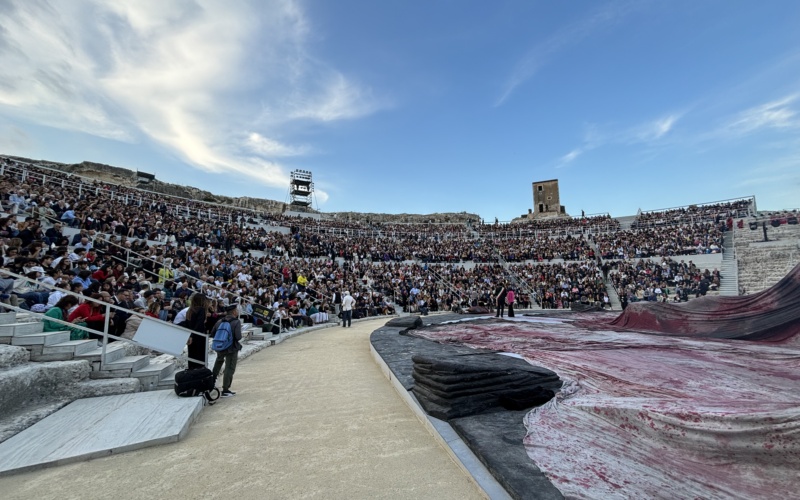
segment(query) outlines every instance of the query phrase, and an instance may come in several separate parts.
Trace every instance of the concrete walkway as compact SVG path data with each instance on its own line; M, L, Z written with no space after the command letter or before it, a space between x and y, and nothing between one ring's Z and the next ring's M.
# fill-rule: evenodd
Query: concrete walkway
M338 327L321 330L295 337L244 360L238 367L233 387L238 396L220 400L215 406L206 408L184 441L0 479L3 500L19 499L232 498L236 499L341 498L353 499L402 498L470 499L482 497L474 483L455 464L402 401L370 356L369 334L387 320L356 322L350 330Z

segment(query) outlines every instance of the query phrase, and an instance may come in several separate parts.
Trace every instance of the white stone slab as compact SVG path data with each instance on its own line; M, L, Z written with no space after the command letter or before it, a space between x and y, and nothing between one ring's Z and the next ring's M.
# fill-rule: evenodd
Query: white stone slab
M175 442L184 437L204 406L202 398L181 398L169 391L158 391L83 399L76 401L15 436L0 444L0 476L7 475L85 460L160 444Z
M17 322L16 317L16 312L11 311L13 312L10 312L0 313L0 324L9 324Z

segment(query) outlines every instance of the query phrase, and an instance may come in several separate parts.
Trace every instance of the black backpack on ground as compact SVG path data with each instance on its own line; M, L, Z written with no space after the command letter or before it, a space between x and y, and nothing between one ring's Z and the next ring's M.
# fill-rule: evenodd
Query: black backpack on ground
M209 404L214 404L220 396L220 390L214 387L216 381L210 369L206 368L200 368L192 370L184 370L176 373L174 390L177 395L183 397L188 397L203 396Z

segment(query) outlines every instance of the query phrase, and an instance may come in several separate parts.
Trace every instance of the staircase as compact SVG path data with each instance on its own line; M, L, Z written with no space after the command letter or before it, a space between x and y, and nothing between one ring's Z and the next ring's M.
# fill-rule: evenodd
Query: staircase
M128 355L132 349L123 342L113 342L107 345L104 356L97 340L70 340L70 331L43 332L43 323L26 315L13 312L0 313L0 343L23 347L30 352L30 361L39 362L76 360L87 361L91 369L90 379L133 378L140 380L142 391L157 390L161 380L171 375L175 371L176 361L166 361L151 363L150 355Z
M620 298L611 280L606 278L605 283L605 289L608 295L610 304L612 310L622 310L622 306Z
M530 309L535 310L541 310L541 305L536 299L541 299L534 290L529 287L528 283L518 278L516 274L510 270L509 263L505 260L500 252L496 249L494 249L495 256L497 257L498 261L504 269L510 281L517 293L525 293L530 298Z
M722 296L739 296L738 265L736 258L734 246L734 231L728 231L724 233L723 246L723 258L720 271L721 275L719 294Z
M630 216L616 217L615 219L619 222L621 230L630 230L632 226L632 223L636 220L637 216L635 214L634 216Z

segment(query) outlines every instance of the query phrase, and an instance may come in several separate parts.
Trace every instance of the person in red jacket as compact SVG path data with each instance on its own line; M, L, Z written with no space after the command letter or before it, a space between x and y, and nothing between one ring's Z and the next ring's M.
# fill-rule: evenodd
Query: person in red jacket
M102 334L105 323L105 308L102 303L91 301L85 301L73 310L69 316L68 321L72 322L75 318L83 318L87 325L87 327L101 333L95 334L90 333L90 338L102 340ZM108 292L94 293L90 298L100 301L107 302L111 302L111 297ZM113 327L113 309L111 312L112 316L109 320L109 326ZM109 338L109 342L115 341Z
M111 275L109 271L110 264L106 264L92 273L91 277L96 280L102 283Z

